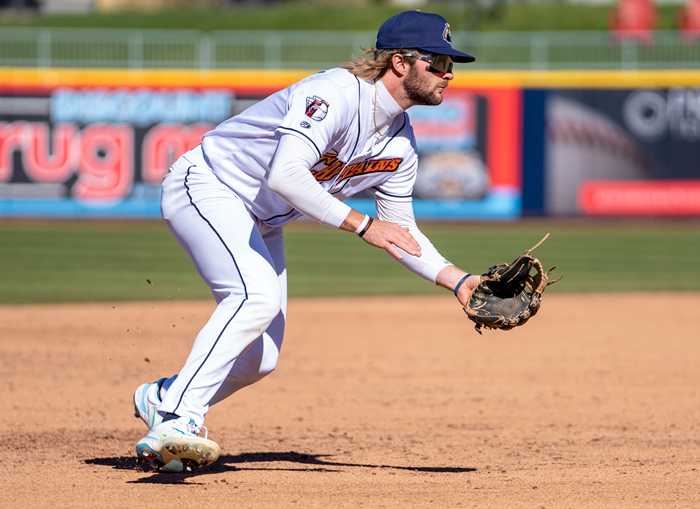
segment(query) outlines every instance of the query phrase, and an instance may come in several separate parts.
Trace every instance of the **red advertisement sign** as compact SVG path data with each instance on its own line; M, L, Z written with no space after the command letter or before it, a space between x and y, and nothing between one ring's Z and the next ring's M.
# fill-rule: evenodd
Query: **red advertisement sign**
M583 215L594 216L602 215L607 216L691 216L700 215L700 180L658 180L654 181L585 181L579 186L578 201L578 208Z
M160 183L174 159L200 143L202 136L221 122L301 77L284 72L264 73L265 86L260 87L260 73L242 72L211 73L204 76L197 72L145 71L137 73L123 70L49 70L43 77L38 70L13 71L6 80L0 70L0 215L41 215L159 216ZM520 129L521 91L515 87L471 88L456 86L448 89L443 107L409 111L416 128L420 155L433 155L432 166L421 158L418 172L425 174L436 192L427 196L416 193L415 213L421 217L516 217L520 212ZM308 104L308 115L320 118L328 107L320 100ZM372 196L356 196L361 200Z

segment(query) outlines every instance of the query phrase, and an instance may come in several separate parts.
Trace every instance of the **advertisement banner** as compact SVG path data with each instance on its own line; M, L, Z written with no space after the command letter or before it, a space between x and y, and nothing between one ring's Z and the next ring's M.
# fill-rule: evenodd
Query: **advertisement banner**
M545 132L544 209L548 215L630 215L657 216L700 215L696 200L700 177L700 87L677 86L664 89L649 88L623 89L572 89L547 91L545 105Z
M579 188L578 206L585 215L596 216L656 216L660 215L675 216L685 216L700 215L700 180L694 181L660 180L654 181L586 181Z
M233 97L230 91L210 90L186 90L58 88L47 95L25 94L3 94L0 98L0 212L4 215L56 215L61 216L92 215L159 216L160 182L172 162L181 154L199 144L203 135L224 119L232 107Z
M199 144L204 133L277 90L295 81L269 81L264 89L254 87L260 77L243 71L231 86L222 86L220 78L210 80L217 86L167 87L158 79L132 84L130 72L114 72L94 85L88 73L82 82L65 85L58 79L31 84L31 79L0 86L0 216L123 217L159 217L160 181L176 157ZM443 104L437 107L415 107L408 110L417 138L420 160L413 206L418 219L513 218L520 214L520 91L516 88L477 88L449 87ZM375 211L371 194L350 199L349 204L363 212Z

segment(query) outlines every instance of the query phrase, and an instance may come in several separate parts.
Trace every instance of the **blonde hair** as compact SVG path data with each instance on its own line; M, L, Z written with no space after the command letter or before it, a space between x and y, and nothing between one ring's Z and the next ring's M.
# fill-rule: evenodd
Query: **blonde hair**
M393 55L398 53L411 52L412 50L402 49L380 49L361 47L359 48L363 51L363 55L359 57L353 57L351 61L341 64L340 67L347 70L351 73L359 78L367 80L374 80L381 77L391 68ZM370 54L374 54L372 59L364 58ZM407 58L411 64L414 59L408 56Z

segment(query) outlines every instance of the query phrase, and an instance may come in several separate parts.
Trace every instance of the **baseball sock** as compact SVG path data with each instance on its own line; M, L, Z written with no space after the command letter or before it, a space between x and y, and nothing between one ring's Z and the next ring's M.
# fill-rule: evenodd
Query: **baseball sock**
M181 416L178 415L173 413L166 413L166 414L163 418L162 422L164 422L177 419Z

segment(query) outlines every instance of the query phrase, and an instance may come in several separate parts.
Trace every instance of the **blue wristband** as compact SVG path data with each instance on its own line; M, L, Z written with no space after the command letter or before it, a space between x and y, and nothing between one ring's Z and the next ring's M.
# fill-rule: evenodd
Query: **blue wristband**
M467 274L458 282L454 289L454 293L456 297L457 295L458 290L460 287L472 274Z

